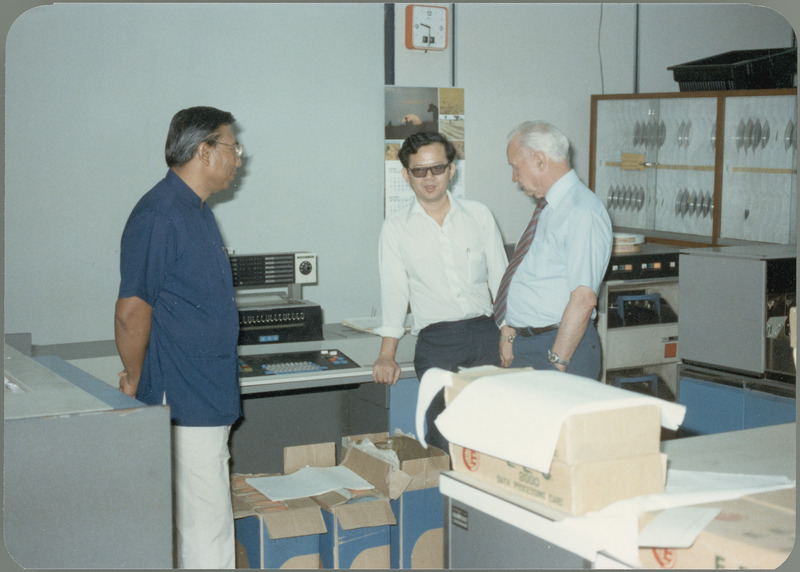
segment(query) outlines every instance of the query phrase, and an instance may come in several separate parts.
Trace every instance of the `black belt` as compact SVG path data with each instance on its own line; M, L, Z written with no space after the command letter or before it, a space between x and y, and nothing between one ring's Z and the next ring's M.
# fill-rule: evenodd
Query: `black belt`
M438 331L444 332L451 331L458 328L464 328L472 326L474 323L488 320L494 323L493 317L489 316L477 316L477 317L451 321L445 321L433 323L420 330L419 334L428 333L434 333Z
M550 331L557 330L561 323L557 323L542 327L537 328L533 327L529 327L519 328L515 327L516 334L525 337L529 337L539 335Z

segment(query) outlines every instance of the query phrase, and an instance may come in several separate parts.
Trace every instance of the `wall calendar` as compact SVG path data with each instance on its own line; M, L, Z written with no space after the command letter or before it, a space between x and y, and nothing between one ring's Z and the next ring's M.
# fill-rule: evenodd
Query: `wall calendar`
M464 118L464 88L405 87L385 86L385 168L384 213L385 218L396 212L406 208L416 199L413 191L401 175L402 165L396 156L405 138L414 133L425 131L436 131L447 137L456 149L456 174L451 182L450 191L454 196L464 196L465 171Z

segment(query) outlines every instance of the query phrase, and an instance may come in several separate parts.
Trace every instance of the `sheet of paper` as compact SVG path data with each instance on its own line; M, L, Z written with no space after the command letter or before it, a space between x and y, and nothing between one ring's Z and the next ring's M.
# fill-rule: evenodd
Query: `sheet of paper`
M681 504L685 505L720 501L777 489L792 487L796 485L795 481L785 476L741 474L693 471L668 469L664 498L673 505Z
M439 368L430 368L424 373L420 382L415 415L415 426L417 440L427 449L427 444L425 437L427 426L425 416L427 409L439 390L451 385L452 381L452 372Z
M797 482L784 476L735 474L677 470L668 469L666 493L641 496L616 502L600 510L578 517L570 517L554 523L555 528L563 529L565 534L579 534L585 537L596 551L603 551L633 566L637 564L639 543L638 520L639 514L651 511L689 507L703 503L717 502L768 491L794 487Z
M337 466L335 467L306 467L289 475L247 478L246 482L270 499L276 501L313 496L340 489L367 490L374 488L372 485L345 466Z
M668 468L667 472L665 492L661 494L646 495L618 501L592 514L635 514L678 507L724 501L764 492L796 487L796 481L785 476L773 475L759 475L680 470Z
M639 547L670 548L687 548L692 546L700 533L722 510L718 508L680 507L662 511L639 533Z
M348 327L371 334L374 334L374 330L378 328L382 325L382 318L379 316L370 316L372 317L349 318L343 320L342 324ZM413 316L409 313L406 317L404 325L406 333L411 331L413 324Z

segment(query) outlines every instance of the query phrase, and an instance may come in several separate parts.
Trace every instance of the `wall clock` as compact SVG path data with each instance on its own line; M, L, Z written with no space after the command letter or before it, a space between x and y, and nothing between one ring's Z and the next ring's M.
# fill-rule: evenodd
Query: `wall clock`
M405 19L405 44L408 49L427 50L443 50L447 48L449 41L449 11L447 7L416 4L410 4L406 6Z

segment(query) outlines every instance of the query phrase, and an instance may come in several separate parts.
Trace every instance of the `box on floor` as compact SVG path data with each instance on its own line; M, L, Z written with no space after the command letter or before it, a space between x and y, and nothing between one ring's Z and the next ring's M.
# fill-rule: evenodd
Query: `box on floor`
M346 496L335 491L313 497L314 502L321 508L326 530L319 538L321 567L341 569L356 568L381 569L390 567L390 537L389 526L396 523L387 498L374 490L364 491L349 491ZM335 465L335 444L333 442L284 448L284 467L287 474L308 466L330 467Z
M396 569L443 569L443 518L443 498L438 488L440 472L450 469L450 458L444 451L432 446L425 448L413 437L401 435L390 436L388 432L348 437L343 441L346 451L343 463L376 487L378 491L389 497L392 510L397 523L390 528L391 540L391 568ZM390 449L396 453L399 464L397 470L386 460L369 454L357 446L366 438L379 449Z
M396 523L388 499L373 491L359 491L349 498L334 491L313 498L323 509L322 515L327 529L326 533L320 536L320 558L323 567L327 569L388 569L390 565L390 526Z
M643 405L628 408L573 415L564 421L558 439L550 471L545 473L451 443L450 450L454 471L466 473L479 480L571 515L581 515L604 507L616 501L641 495L663 493L666 471L666 456L660 453L661 422L659 408L655 405ZM494 368L489 367L460 372L452 376L452 385L445 388L445 402L449 405L465 387L475 380L486 375L501 375L525 370Z
M645 568L656 569L664 568L683 569L732 569L736 568L765 569L775 569L785 562L794 547L796 534L796 489L792 488L746 496L733 500L702 504L697 507L721 508L720 514L708 524L690 548L644 547L639 549L640 564ZM657 511L640 516L640 530L656 517Z
M266 569L294 568L299 569L320 569L319 539L325 528L321 509L317 503L307 498L273 501L245 482L247 478L271 475L249 475L235 474L231 478L235 533L237 568Z

